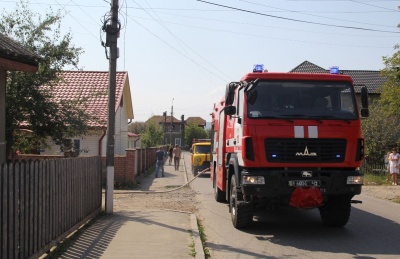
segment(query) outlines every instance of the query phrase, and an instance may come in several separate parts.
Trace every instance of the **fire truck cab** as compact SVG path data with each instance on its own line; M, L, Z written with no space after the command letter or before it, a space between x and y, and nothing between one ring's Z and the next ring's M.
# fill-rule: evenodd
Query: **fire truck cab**
M282 206L291 206L297 208L318 208L323 223L330 226L344 226L349 220L351 205L353 196L360 194L363 181L363 176L359 169L364 158L364 140L362 136L360 118L368 116L368 103L366 86L361 88L361 100L363 108L359 109L351 76L341 75L337 67L333 67L330 74L292 73L272 73L264 71L262 66L256 65L252 73L247 74L238 82L227 83L225 96L214 106L212 114L212 157L210 177L213 183L215 200L219 202L228 201L233 225L237 228L248 227L252 222L254 210Z

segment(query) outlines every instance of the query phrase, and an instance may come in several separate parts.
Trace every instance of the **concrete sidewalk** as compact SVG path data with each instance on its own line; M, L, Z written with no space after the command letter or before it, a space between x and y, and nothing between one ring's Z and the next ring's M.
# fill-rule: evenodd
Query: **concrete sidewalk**
M195 214L185 212L161 210L141 211L129 210L131 211L115 211L110 215L103 216L81 234L77 240L63 254L61 258L205 258L205 257L197 226L197 220ZM162 178L154 179L154 175L143 178L140 185L142 190L156 190L164 186L180 186L187 183L187 174L184 159L181 159L182 164L179 171L175 171L173 166L165 166L166 177ZM197 256L192 256L192 249L193 244Z

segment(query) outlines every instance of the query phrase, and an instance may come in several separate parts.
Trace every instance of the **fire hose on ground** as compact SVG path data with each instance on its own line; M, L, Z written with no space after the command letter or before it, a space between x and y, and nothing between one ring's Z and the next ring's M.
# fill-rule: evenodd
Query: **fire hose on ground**
M160 191L122 191L114 192L114 196L116 194L152 194L167 193L176 191L181 189L188 185L196 179L201 175L211 169L207 168L202 171L198 172L198 174L192 179L183 185L176 188L170 190Z

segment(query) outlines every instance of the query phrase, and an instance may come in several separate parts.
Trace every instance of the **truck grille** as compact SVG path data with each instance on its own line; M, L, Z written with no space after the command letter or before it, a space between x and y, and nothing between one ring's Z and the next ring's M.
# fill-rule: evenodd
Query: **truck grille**
M267 138L265 141L265 149L267 162L291 162L302 163L300 162L308 163L313 162L317 163L324 162L343 162L346 154L346 139L304 139L300 138L286 139L275 139Z

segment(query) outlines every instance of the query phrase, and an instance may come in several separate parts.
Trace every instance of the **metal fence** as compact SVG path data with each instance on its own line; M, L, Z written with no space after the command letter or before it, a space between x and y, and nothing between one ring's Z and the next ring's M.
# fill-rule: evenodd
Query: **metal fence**
M36 258L44 253L85 222L96 215L101 211L102 192L101 194L101 162L100 157L87 157L83 158L75 158L22 162L11 164L3 164L0 170L0 258Z
M360 168L363 173L366 174L385 175L387 168L384 163L375 163L367 162L366 159L363 163L362 167Z

